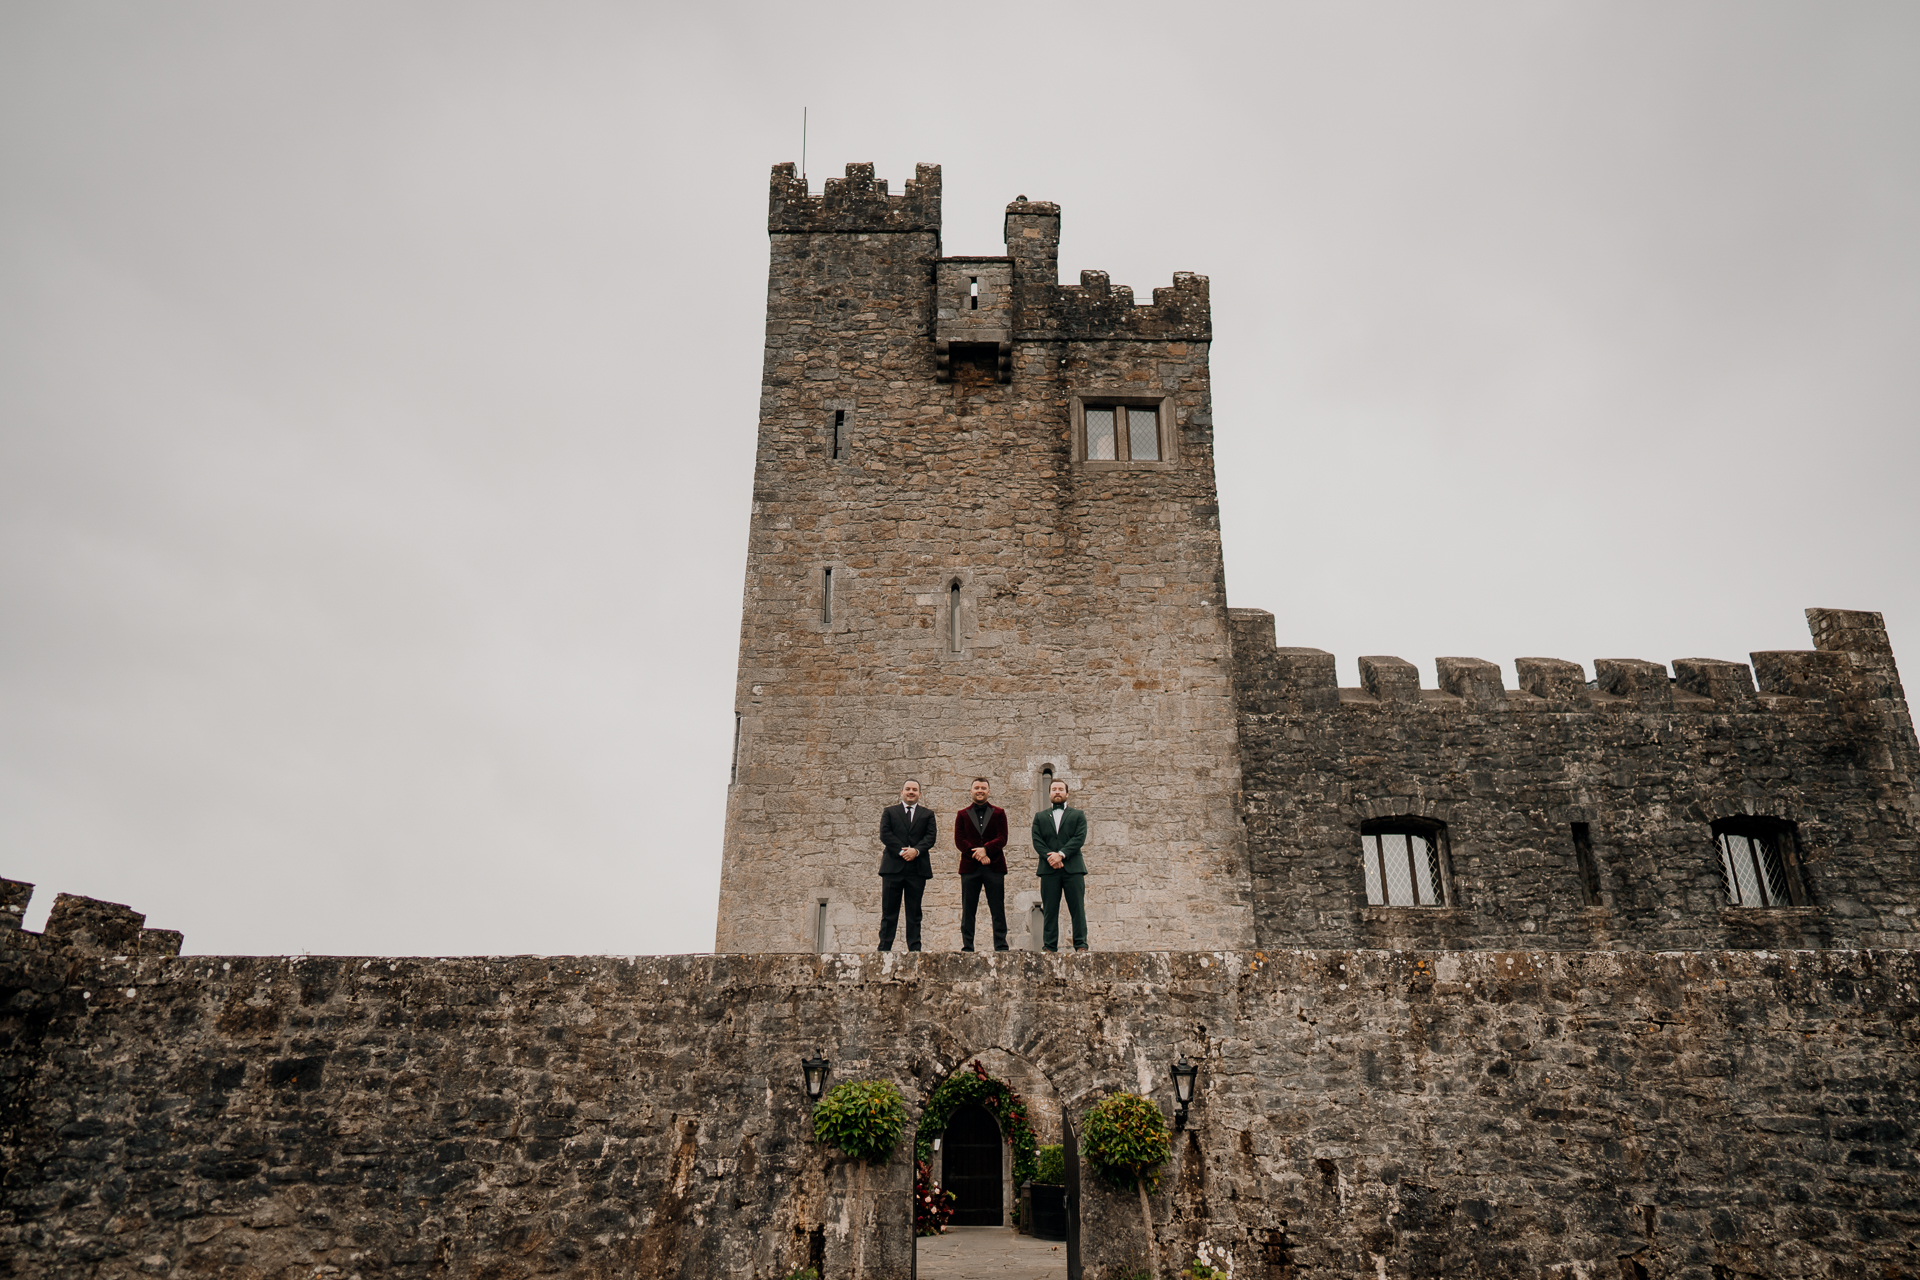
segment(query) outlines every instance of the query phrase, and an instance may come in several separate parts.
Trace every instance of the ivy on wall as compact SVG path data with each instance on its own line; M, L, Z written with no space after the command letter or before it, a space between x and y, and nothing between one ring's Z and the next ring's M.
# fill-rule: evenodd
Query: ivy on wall
M1013 1176L1016 1189L1032 1178L1036 1170L1036 1137L1031 1127L1024 1098L1004 1082L990 1075L976 1058L967 1071L955 1071L935 1089L926 1102L916 1137L916 1158L931 1161L933 1140L944 1134L954 1111L962 1105L976 1104L984 1107L996 1118L1003 1138L1013 1149Z

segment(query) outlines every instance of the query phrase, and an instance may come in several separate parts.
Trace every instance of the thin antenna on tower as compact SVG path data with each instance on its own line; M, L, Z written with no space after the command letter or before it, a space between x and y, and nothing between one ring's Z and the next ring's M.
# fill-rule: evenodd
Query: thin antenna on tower
M803 125L802 170L803 184L807 173L806 158L807 113L809 109L803 105Z

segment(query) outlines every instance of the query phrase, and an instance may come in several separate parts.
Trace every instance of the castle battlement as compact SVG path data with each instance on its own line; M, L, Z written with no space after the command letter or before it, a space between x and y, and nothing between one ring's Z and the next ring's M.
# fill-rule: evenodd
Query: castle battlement
M1319 649L1275 645L1273 614L1259 609L1230 610L1244 706L1261 714L1334 709L1402 708L1512 712L1621 711L1697 712L1762 711L1826 714L1838 702L1903 698L1882 618L1878 613L1823 609L1806 610L1817 648L1803 651L1758 651L1749 655L1752 664L1709 658L1678 658L1668 666L1642 659L1594 659L1592 680L1579 663L1548 657L1515 658L1520 689L1507 689L1500 665L1478 657L1444 656L1435 659L1439 688L1422 688L1418 666L1394 655L1359 656L1361 683L1356 687L1338 686L1335 655Z
M1707 658L1594 660L1591 671L1563 658L1516 659L1519 689L1506 689L1501 666L1474 656L1435 659L1439 688L1423 688L1418 667L1398 656L1360 656L1360 686L1339 688L1333 653L1274 644L1274 616L1259 609L1230 610L1243 794L1263 944L1646 949L1765 946L1905 945L1920 892L1913 791L1920 755L1880 614L1828 609L1807 610L1815 650L1753 652L1750 664ZM1368 860L1375 839L1422 842L1432 855L1425 881L1403 892L1382 887L1390 867Z
M1153 289L1150 303L1137 303L1132 288L1112 285L1107 271L1082 270L1078 286L1058 284L1058 254L1061 220L1059 204L1027 200L1023 197L1007 205L1004 230L1009 255L1015 264L1018 338L1030 341L1211 341L1210 287L1208 277L1190 272L1175 272L1171 287Z
M1108 272L1085 269L1077 286L1057 286L1045 315L1029 318L1023 335L1039 340L1043 333L1057 339L1082 340L1209 341L1211 337L1210 284L1208 276L1187 272L1175 272L1171 286L1151 289L1151 302L1138 303L1130 286L1112 286Z
M65 893L58 894L44 930L38 934L21 927L35 888L32 883L0 878L0 949L76 955L177 956L184 939L179 931L144 927L145 915L121 904Z
M774 165L770 182L768 229L770 233L845 232L939 232L941 224L941 177L939 165L920 164L900 195L889 195L887 180L875 178L872 163L848 163L843 178L826 180L822 194L810 195L805 176L799 175L793 162Z

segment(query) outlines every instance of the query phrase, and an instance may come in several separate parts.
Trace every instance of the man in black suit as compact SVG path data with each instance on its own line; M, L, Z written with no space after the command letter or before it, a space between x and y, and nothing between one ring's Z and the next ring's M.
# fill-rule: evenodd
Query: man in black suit
M879 827L883 851L879 872L883 887L882 911L878 950L891 951L903 897L906 905L906 941L909 952L921 951L922 894L932 872L927 854L937 840L938 824L934 814L920 802L920 787L918 781L908 778L901 789L901 802L884 810Z

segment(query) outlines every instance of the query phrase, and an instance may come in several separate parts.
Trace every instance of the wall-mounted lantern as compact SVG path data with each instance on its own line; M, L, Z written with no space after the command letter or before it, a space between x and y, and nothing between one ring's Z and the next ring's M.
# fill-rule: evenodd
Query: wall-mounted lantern
M1192 1101L1198 1067L1189 1062L1183 1053L1178 1062L1170 1068L1173 1081L1177 1105L1174 1128L1183 1129L1187 1122L1190 1105Z
M821 1099L830 1066L830 1062L820 1055L802 1060L804 1090L810 1104L816 1103Z

